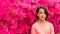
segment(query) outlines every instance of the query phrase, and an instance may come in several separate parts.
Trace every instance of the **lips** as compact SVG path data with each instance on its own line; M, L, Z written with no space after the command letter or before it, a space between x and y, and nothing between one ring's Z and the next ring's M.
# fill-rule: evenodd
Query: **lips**
M42 17L40 18L44 18L46 17Z

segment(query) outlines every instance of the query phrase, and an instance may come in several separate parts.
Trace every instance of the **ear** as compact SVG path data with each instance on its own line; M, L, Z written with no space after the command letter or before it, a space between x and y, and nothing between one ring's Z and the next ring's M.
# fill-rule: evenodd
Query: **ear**
M37 15L38 17L38 14Z

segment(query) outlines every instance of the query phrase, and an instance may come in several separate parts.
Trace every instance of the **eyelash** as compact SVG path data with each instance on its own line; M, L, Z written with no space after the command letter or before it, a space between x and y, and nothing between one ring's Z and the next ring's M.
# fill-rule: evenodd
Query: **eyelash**
M42 13L43 12L39 13L42 14ZM44 12L44 14L45 14L45 13Z
M42 14L41 12L40 14Z

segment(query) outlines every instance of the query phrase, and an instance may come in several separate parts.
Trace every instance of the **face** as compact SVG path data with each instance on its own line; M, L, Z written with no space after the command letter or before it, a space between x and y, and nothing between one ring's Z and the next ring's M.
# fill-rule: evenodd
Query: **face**
M46 16L44 9L40 8L38 13L37 16L38 16L40 20L45 20Z

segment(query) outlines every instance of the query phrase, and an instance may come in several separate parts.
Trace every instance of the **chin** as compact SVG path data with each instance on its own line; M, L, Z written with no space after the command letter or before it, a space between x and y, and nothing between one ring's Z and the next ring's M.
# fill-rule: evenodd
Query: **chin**
M44 21L46 19L44 18L40 18L40 20Z

